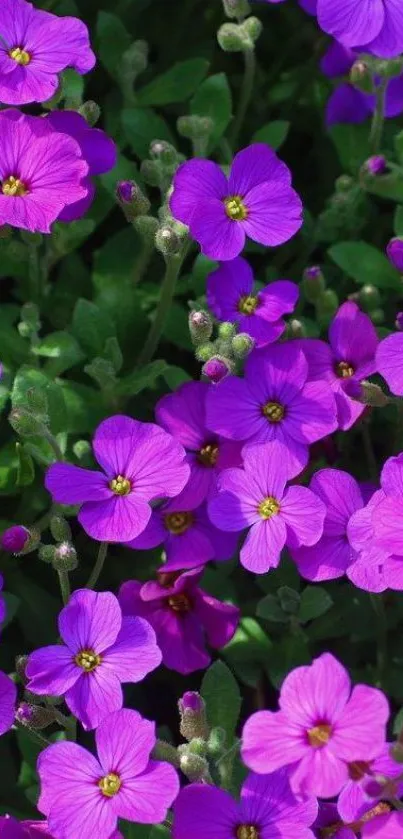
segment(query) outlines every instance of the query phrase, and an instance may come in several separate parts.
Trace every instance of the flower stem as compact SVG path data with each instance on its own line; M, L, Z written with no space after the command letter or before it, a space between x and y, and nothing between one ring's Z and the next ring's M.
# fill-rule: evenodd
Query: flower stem
M244 74L240 96L237 112L232 126L231 135L231 146L235 149L237 145L239 135L245 118L252 94L253 90L256 67L256 63L255 50L252 48L244 51Z
M170 255L166 255L166 268L159 303L156 312L155 317L145 344L138 360L137 367L145 366L153 357L158 346L166 321L167 316L174 296L176 284L187 250L187 244L182 247L178 254Z
M52 433L50 432L48 428L44 427L43 430L43 436L47 441L51 447L58 461L64 461L64 456L56 439Z
M67 571L60 570L56 573L58 573L60 588L63 602L65 606L68 602L70 597L71 591L70 585L69 576Z
M375 110L373 116L369 141L372 154L378 153L382 140L383 130L385 115L385 103L388 80L383 79L378 86L376 90L376 97Z
M106 557L107 556L108 544L107 542L102 542L100 545L96 561L90 576L85 587L90 589L94 588L102 572Z

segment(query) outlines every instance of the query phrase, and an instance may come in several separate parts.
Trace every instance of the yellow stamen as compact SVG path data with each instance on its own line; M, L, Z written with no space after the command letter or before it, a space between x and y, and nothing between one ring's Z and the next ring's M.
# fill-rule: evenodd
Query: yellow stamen
M280 509L280 505L277 500L273 496L269 496L262 501L259 505L258 510L259 513L263 519L268 519L275 515L279 513Z
M23 66L25 66L29 64L31 60L31 55L27 51L20 47L15 47L9 51L9 56L17 63Z
M77 665L82 668L85 672L89 673L93 671L100 665L102 660L100 656L96 654L93 650L83 650L75 656L74 660Z
M12 175L5 179L2 183L2 193L7 196L16 197L21 197L27 194L28 190L25 184L17 177Z
M98 781L98 786L102 793L105 797L110 798L116 795L119 791L121 787L122 783L120 777L114 773L110 773L102 778Z
M348 362L343 361L336 364L336 374L341 378L349 378L353 376L355 371L352 365Z
M185 533L193 523L193 515L189 512L176 512L178 513L166 514L164 517L164 523L169 532L175 535L179 535Z
M254 314L258 304L258 298L252 295L248 295L240 298L238 306L238 311L245 315L250 315Z
M248 825L242 824L237 827L236 832L236 839L259 839L259 833L257 828L253 825Z
M197 458L199 462L204 466L209 467L214 467L217 462L219 454L219 450L218 445L214 444L206 444L198 453Z
M184 594L178 594L174 595L168 599L168 604L173 611L178 612L184 613L190 611L191 605L189 598Z
M224 200L226 214L231 220L236 221L242 221L246 219L248 215L248 211L245 205L241 196L240 195L229 197Z
M316 726L312 728L307 731L307 735L309 743L313 748L321 748L327 744L331 738L332 732L331 726L323 723Z
M129 494L132 488L131 483L128 479L120 475L119 475L109 483L109 487L115 494L120 496L124 496Z
M285 409L280 403L274 402L267 402L262 408L262 412L265 417L272 423L277 423L282 421L284 417L285 413Z

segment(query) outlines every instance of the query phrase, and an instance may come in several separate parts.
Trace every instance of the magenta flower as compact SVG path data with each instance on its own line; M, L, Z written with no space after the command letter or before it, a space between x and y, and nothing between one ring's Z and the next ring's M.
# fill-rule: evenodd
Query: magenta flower
M154 631L146 621L137 617L122 617L122 611L117 598L111 592L99 593L83 589L74 592L68 603L60 613L58 622L60 635L64 644L42 648L33 652L30 656L26 667L29 689L34 694L64 696L67 706L87 730L97 727L102 720L112 712L120 709L123 704L121 682L138 682L159 665L162 657L157 645Z
M30 538L30 533L28 529L21 525L15 525L3 531L0 542L1 549L9 553L19 554L23 550Z
M321 538L326 511L326 507L316 495L305 487L295 486L286 489L287 481L293 476L282 444L273 442L268 444L251 447L245 452L244 469L227 469L220 476L217 495L210 500L208 508L209 515L214 524L224 530L239 532L249 527L249 531L240 553L241 564L253 573L262 574L279 564L281 552L285 545L312 545Z
M50 233L52 223L56 221L65 207L87 198L88 193L87 178L89 166L81 156L81 150L77 141L69 136L55 131L48 119L29 116L8 108L0 113L0 131L2 138L2 146L0 152L0 225L6 224L33 232Z
M402 784L394 781L401 775L401 765L395 762L390 755L391 743L386 743L379 755L374 760L354 762L348 765L349 780L340 793L338 801L338 810L343 820L348 823L354 822L357 817L357 809L372 809L378 801L393 794L396 798L401 798ZM385 779L385 783L381 783L381 779Z
M163 544L166 560L162 572L192 568L204 564L210 560L220 561L230 559L235 552L237 544L237 536L229 535L213 525L207 515L205 504L198 506L193 502L192 493L185 489L181 495L153 511L152 515L143 533L131 542L127 543L126 547L138 550L147 550Z
M237 323L240 332L249 334L253 337L258 347L274 342L284 331L286 325L282 316L293 311L298 300L299 290L296 284L286 280L274 282L262 289L253 293L254 280L253 271L245 259L240 257L222 264L207 279L207 304L218 320Z
M298 339L298 345L303 352L308 362L308 381L327 381L334 392L336 403L339 428L346 431L355 423L366 407L351 398L344 390L344 383L353 380L359 382L376 372L375 356L378 343L376 331L369 317L361 311L355 303L348 301L340 306L330 325L329 332L329 345L322 341L314 339Z
M75 839L79 836L93 836L97 839L111 839L119 818L144 824L162 823L179 790L179 782L175 769L167 763L150 760L150 754L156 743L155 724L143 718L134 710L124 709L110 714L99 726L95 735L98 758L89 753L86 749L72 742L60 742L50 746L40 753L37 765L41 786L38 808L47 818L50 832L60 839Z
M389 242L387 248L387 255L391 263L399 272L403 273L403 239L399 237L393 237Z
M374 523L379 514L379 507L386 497L385 492L381 489L374 492L368 500L366 505L353 514L347 525L347 535L349 543L355 552L355 558L346 571L347 576L354 585L364 590L374 593L384 592L388 587L399 589L403 587L403 565L401 557L391 555L389 551L380 547L375 537Z
M363 530L366 531L366 539L371 539L371 554L374 562L382 566L382 575L384 586L396 590L403 590L403 530L401 517L403 509L403 454L389 458L384 465L381 475L381 490L375 494L372 503L368 504L366 510L360 519L356 519L350 524L352 537L359 541ZM364 542L363 548L368 547L368 542Z
M2 0L0 11L0 31L2 36L0 46L0 102L12 105L21 105L33 102L43 102L51 98L56 91L59 83L58 73L71 66L80 74L84 74L91 70L95 63L95 55L91 49L87 27L81 20L73 17L60 17L36 8L24 0Z
M393 0L370 0L366 2L359 0L318 0L317 11L319 24L324 31L332 35L346 47L358 47L362 50L368 51L382 58L390 58L398 56L403 50L403 9L399 1Z
M313 839L314 835L309 828L315 820L318 808L315 798L297 799L291 789L287 772L282 769L269 775L249 774L243 784L239 803L227 792L211 785L193 784L182 789L174 805L173 839L205 839L210 836L216 839L276 839L291 839L296 836L300 839Z
M187 458L190 468L190 478L185 490L191 492L194 504L199 504L215 492L217 477L223 469L242 464L241 445L224 439L208 430L206 423L206 400L212 385L206 382L186 382L173 393L165 396L157 403L156 416L158 423L177 439L187 449Z
M397 332L390 335L379 343L376 356L377 370L383 377L387 383L392 393L399 396L403 395L403 332Z
M353 477L345 471L328 468L318 471L313 477L310 484L310 489L325 504L326 513L322 536L314 545L295 548L291 548L291 554L301 576L308 580L316 582L326 580L335 579L344 575L349 567L357 558L357 554L351 545L347 533L348 524L352 515L365 504L359 486Z
M6 674L0 671L0 736L10 730L14 722L17 691L15 684Z
M309 444L325 437L337 428L335 400L328 383L324 381L308 381L308 365L302 350L291 341L283 344L274 345L252 352L245 365L245 379L230 375L210 389L207 395L207 426L214 432L230 439L254 443L263 443L277 440L284 444L289 465L289 478L297 474L307 465Z
M197 586L204 571L196 569L182 574L176 573L160 573L157 580L143 584L133 580L123 583L119 592L119 599L124 615L141 615L146 618L155 630L158 644L162 652L163 663L169 668L184 674L208 667L211 659L206 649L206 639L211 647L217 649L226 645L232 638L238 625L240 613L236 607L222 602L209 595Z
M58 217L58 221L69 222L82 217L91 205L95 195L95 188L91 177L106 173L113 169L116 164L117 156L116 145L102 130L90 127L84 118L75 111L53 111L45 118L58 133L70 136L79 144L82 157L88 165L88 176L85 181L85 185L88 191L85 198L64 208Z
M103 421L97 428L93 442L93 450L96 459L104 471L92 471L69 464L61 463L53 464L47 471L45 485L57 504L82 504L78 518L84 529L92 538L100 541L117 542L131 541L144 530L151 516L150 502L157 499L178 495L189 478L189 467L184 461L185 453L182 445L155 424L143 423L122 415L115 415Z
M384 745L389 711L388 703L383 693L375 688L357 684L351 692L350 678L344 667L328 652L315 659L312 665L295 668L284 680L280 694L278 712L262 711L253 714L244 725L242 754L245 764L254 771L267 773L288 765L292 790L298 794L312 794L326 798L336 796L348 780L348 764L357 761L367 761L378 756Z
M288 241L302 226L302 205L299 197L291 186L291 176L287 167L266 144L255 143L235 155L228 181L219 165L209 160L194 159L181 164L174 177L174 190L169 203L174 218L189 226L191 235L200 245L202 252L210 258L225 261L237 257L244 248L246 237L267 246L276 246Z
M329 836L333 839L355 839L359 837L363 839L396 839L400 836L399 827L403 829L403 819L400 813L390 813L391 808L389 804L385 802L377 803L373 801L372 804L367 802L363 803L362 797L358 796L349 818L343 821L340 805L325 803L321 802L318 817L314 825L314 832L318 839L324 839Z

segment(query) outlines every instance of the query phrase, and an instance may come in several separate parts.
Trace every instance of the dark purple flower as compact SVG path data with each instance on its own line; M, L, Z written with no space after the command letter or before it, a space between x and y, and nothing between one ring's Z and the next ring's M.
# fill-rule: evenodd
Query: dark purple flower
M273 442L248 448L244 460L244 469L226 469L219 478L217 495L210 500L208 509L211 520L221 529L238 532L249 527L248 534L241 550L240 559L243 566L257 574L262 574L279 564L281 552L285 546L313 545L321 538L326 507L316 495L305 487L295 486L285 489L292 474L282 443Z
M194 503L199 504L215 492L217 477L223 469L242 464L241 445L228 440L208 430L206 423L206 400L210 390L221 385L214 385L204 382L186 382L173 393L165 396L157 403L156 416L158 423L177 439L187 449L187 458L190 468L190 478L186 490L192 493Z
M293 312L298 300L299 290L296 284L286 280L274 282L254 293L254 276L251 268L245 259L240 257L222 264L207 279L207 304L218 320L237 323L240 333L247 333L253 337L257 347L274 342L284 331L285 323L282 318L284 314Z
M403 50L403 9L399 0L342 0L318 0L317 11L319 24L324 31L330 34L347 47L360 47L382 58L390 58L398 56Z
M117 599L111 592L99 593L84 589L75 591L59 616L59 632L64 644L38 649L30 655L26 668L29 692L40 695L64 695L67 706L87 730L97 727L101 721L112 712L121 709L123 702L121 683L140 681L161 663L161 653L157 645L154 631L146 621L137 617L122 617L122 611Z
M59 73L68 67L73 67L79 74L85 74L94 67L95 55L91 49L87 26L80 20L73 17L60 17L37 8L24 0L2 0L0 8L0 30L1 34L0 53L0 102L11 105L21 105L33 102L43 102L51 98L56 91L59 83Z
M82 156L80 145L76 140L66 134L54 130L49 118L32 117L11 109L0 112L0 132L3 139L0 154L0 225L8 224L13 227L20 228L33 232L50 233L52 224L58 219L66 207L86 199L88 195L88 180L89 166Z
M378 154L368 158L364 165L365 170L370 174L375 176L380 175L385 173L387 166L387 162L385 156Z
M30 533L28 529L21 525L14 525L3 532L1 539L1 548L6 552L18 554L23 550L30 538Z
M374 326L368 315L364 314L354 302L349 301L341 305L331 323L329 330L329 344L316 339L303 339L298 341L298 345L304 353L308 362L308 381L327 381L335 394L339 427L343 430L347 430L354 424L364 411L364 406L350 398L344 388L344 383L352 379L361 381L376 372L375 356L378 344L378 337Z
M118 818L142 824L162 823L179 790L179 781L175 769L167 763L150 760L150 754L156 743L155 724L143 718L135 710L123 709L110 714L95 731L98 759L81 746L71 742L60 742L46 748L39 756L37 767L40 778L40 796L37 809L47 816L49 830L59 839L75 839L79 836L92 836L97 839L115 839L120 834L115 834Z
M392 238L387 246L386 252L390 262L399 272L403 273L403 238L396 237Z
M252 352L245 364L245 379L230 375L209 390L207 397L207 425L215 433L234 440L242 440L249 443L263 443L277 440L283 442L290 469L289 476L298 474L306 465L308 458L308 445L326 436L336 429L336 407L333 395L328 383L324 381L308 381L308 364L300 348L291 341L283 344L274 345Z
M294 836L300 839L313 839L314 835L309 827L315 820L317 813L317 803L315 798L297 799L291 789L287 771L280 770L271 774L261 775L250 773L244 782L241 791L239 804L228 792L210 785L202 784L192 784L181 790L174 806L174 821L172 833L173 839L204 839L208 837L216 839L290 839Z
M131 203L134 195L137 189L135 182L131 181L119 181L116 189L118 198L124 203Z
M196 569L183 574L173 573L159 573L157 581L151 581L144 584L134 580L125 582L120 588L119 597L124 615L143 615L155 629L158 644L162 652L163 662L168 668L186 674L207 667L211 660L206 648L206 640L211 647L218 648L226 645L233 637L239 621L239 609L215 599L199 588L198 584L204 571Z
M0 736L7 732L12 726L14 722L17 691L16 686L6 674L0 671Z
M202 368L202 374L209 379L212 383L216 383L222 380L230 371L229 361L223 358L216 356L207 361Z
M279 160L273 150L265 144L255 143L235 155L228 180L219 166L214 161L194 159L181 164L174 177L174 190L169 202L173 217L189 226L191 235L200 245L202 252L210 258L223 261L235 258L242 251L247 236L265 246L276 246L288 241L302 226L302 205L299 197L291 186L291 177L287 166Z
M72 137L79 145L83 159L88 165L88 176L83 183L88 191L86 197L65 207L58 217L58 221L69 222L82 217L91 205L95 195L95 189L92 178L110 171L116 165L117 153L115 144L102 130L90 127L84 117L74 111L53 111L45 118L58 133Z
M93 441L94 455L104 472L90 470L64 463L53 464L46 473L45 486L58 504L82 504L78 518L84 529L92 538L100 541L117 542L131 541L144 530L151 516L150 502L157 499L177 496L189 478L189 466L184 462L185 452L180 443L156 425L137 421L122 415L116 415L105 420L98 426Z

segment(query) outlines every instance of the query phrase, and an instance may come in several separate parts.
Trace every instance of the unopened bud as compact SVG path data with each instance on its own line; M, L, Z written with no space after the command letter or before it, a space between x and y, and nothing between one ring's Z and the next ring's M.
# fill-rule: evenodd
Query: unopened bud
M122 76L134 80L140 73L144 72L148 65L148 45L146 41L142 40L137 40L123 53L122 57L121 72Z
M331 289L326 289L319 298L316 304L318 318L326 322L330 320L337 310L339 305L339 301L336 293Z
M358 294L358 302L361 308L366 312L371 312L379 306L381 298L378 289L374 286L369 284L365 284L360 290Z
M237 327L234 323L227 321L223 321L225 322L220 323L218 327L218 332L219 338L225 341L231 341L234 336L235 336Z
M208 741L207 746L208 753L213 757L218 757L223 751L225 747L226 743L227 737L226 733L224 729L219 727L214 727L211 731Z
M78 565L77 553L73 545L68 542L63 542L57 546L55 550L52 563L56 571L71 571L76 569Z
M158 739L152 751L152 759L160 761L164 761L168 762L177 767L179 767L179 756L176 747L169 743Z
M384 155L374 155L367 159L362 168L363 174L368 174L372 176L377 176L381 175L385 173L387 168L387 163L386 159Z
M54 545L42 545L39 549L38 555L40 560L46 563L53 563L55 553L56 549Z
M206 740L209 734L209 728L207 722L205 703L201 696L196 692L186 692L179 701L178 705L180 716L180 732L185 739L189 741L195 738Z
M188 745L187 754L193 754L198 755L204 758L207 752L207 744L205 739L199 737L197 738L192 738Z
M20 554L28 544L31 537L30 531L22 525L15 525L5 530L1 537L0 543L2 550L8 553Z
M183 116L178 118L177 123L177 129L179 134L184 137L192 140L205 138L209 136L213 127L213 123L212 118L195 115L188 116Z
M392 265L401 273L403 273L403 239L399 237L393 237L387 245L386 252L389 260Z
M172 256L178 254L180 247L180 239L173 229L167 226L162 226L157 231L155 237L155 246L157 250L165 256Z
M140 172L144 182L150 186L160 188L163 182L164 174L159 160L147 160L142 161L140 168Z
M16 722L34 730L41 730L46 728L55 722L55 714L53 709L37 705L32 705L26 702L21 702L16 711L15 718Z
M18 676L23 685L27 684L28 679L26 675L26 666L29 659L29 655L20 655L16 657L15 664L15 669Z
M383 324L385 320L385 311L381 308L376 308L370 311L370 317L375 326L379 326Z
M82 460L91 453L91 447L90 443L86 440L78 440L73 446L73 452L75 456L78 460Z
M228 18L234 19L238 19L246 17L250 12L250 8L248 0L223 0L224 11Z
M220 356L214 356L203 365L202 371L202 375L209 379L213 383L217 383L227 376L231 372L232 366L230 360Z
M340 193L349 192L355 184L354 180L350 175L343 174L336 179L335 184L335 192Z
M230 52L243 52L247 49L251 49L253 46L251 39L246 37L240 25L232 23L224 23L217 32L217 38L219 45L223 51Z
M201 310L195 310L190 312L188 321L189 325L189 329L192 341L196 345L203 343L209 339L213 332L213 321L211 316L208 312Z
M367 93L373 93L374 86L373 83L373 75L368 64L361 60L357 60L353 65L350 71L350 81L353 85L356 88L362 92Z
M216 345L211 342L206 342L196 347L195 352L195 356L198 361L202 363L206 362L213 357L216 353Z
M101 114L101 108L96 102L92 100L88 100L81 105L79 109L79 113L83 116L88 124L92 127L96 125L100 118Z
M312 266L305 269L302 281L302 286L304 295L307 301L311 303L315 303L326 288L326 284L324 276L319 266Z
M57 515L51 517L50 524L50 530L53 537L57 542L62 542L71 540L71 529L67 521L61 515Z
M150 202L137 184L133 181L121 181L117 183L116 192L116 196L125 215L128 221L132 222L136 217L146 215L151 207Z
M261 34L263 30L263 26L261 22L258 18L254 16L250 16L240 25L243 31L252 42L254 44Z
M8 419L14 431L22 437L26 437L40 435L43 433L44 424L42 420L38 420L34 415L25 409L21 408L15 408L10 413Z
M187 778L193 783L204 781L209 777L209 773L208 764L205 758L192 754L186 753L180 755L180 768Z
M165 166L169 166L177 162L178 158L178 153L175 147L167 141L155 140L150 145L150 155L152 158L160 160Z
M343 391L351 398L365 405L372 407L377 407L382 408L389 404L390 400L389 398L379 386L367 381L360 382L352 377L351 379L343 380L342 385Z
M307 337L306 334L306 330L304 325L299 319L293 318L288 322L287 327L287 337L292 339L297 338L303 338Z
M397 57L389 60L381 60L376 62L376 73L380 75L384 79L389 80L398 77L402 74L403 68L403 57Z
M255 341L249 334L245 333L238 333L232 340L232 350L236 358L241 359L246 358L255 346Z

